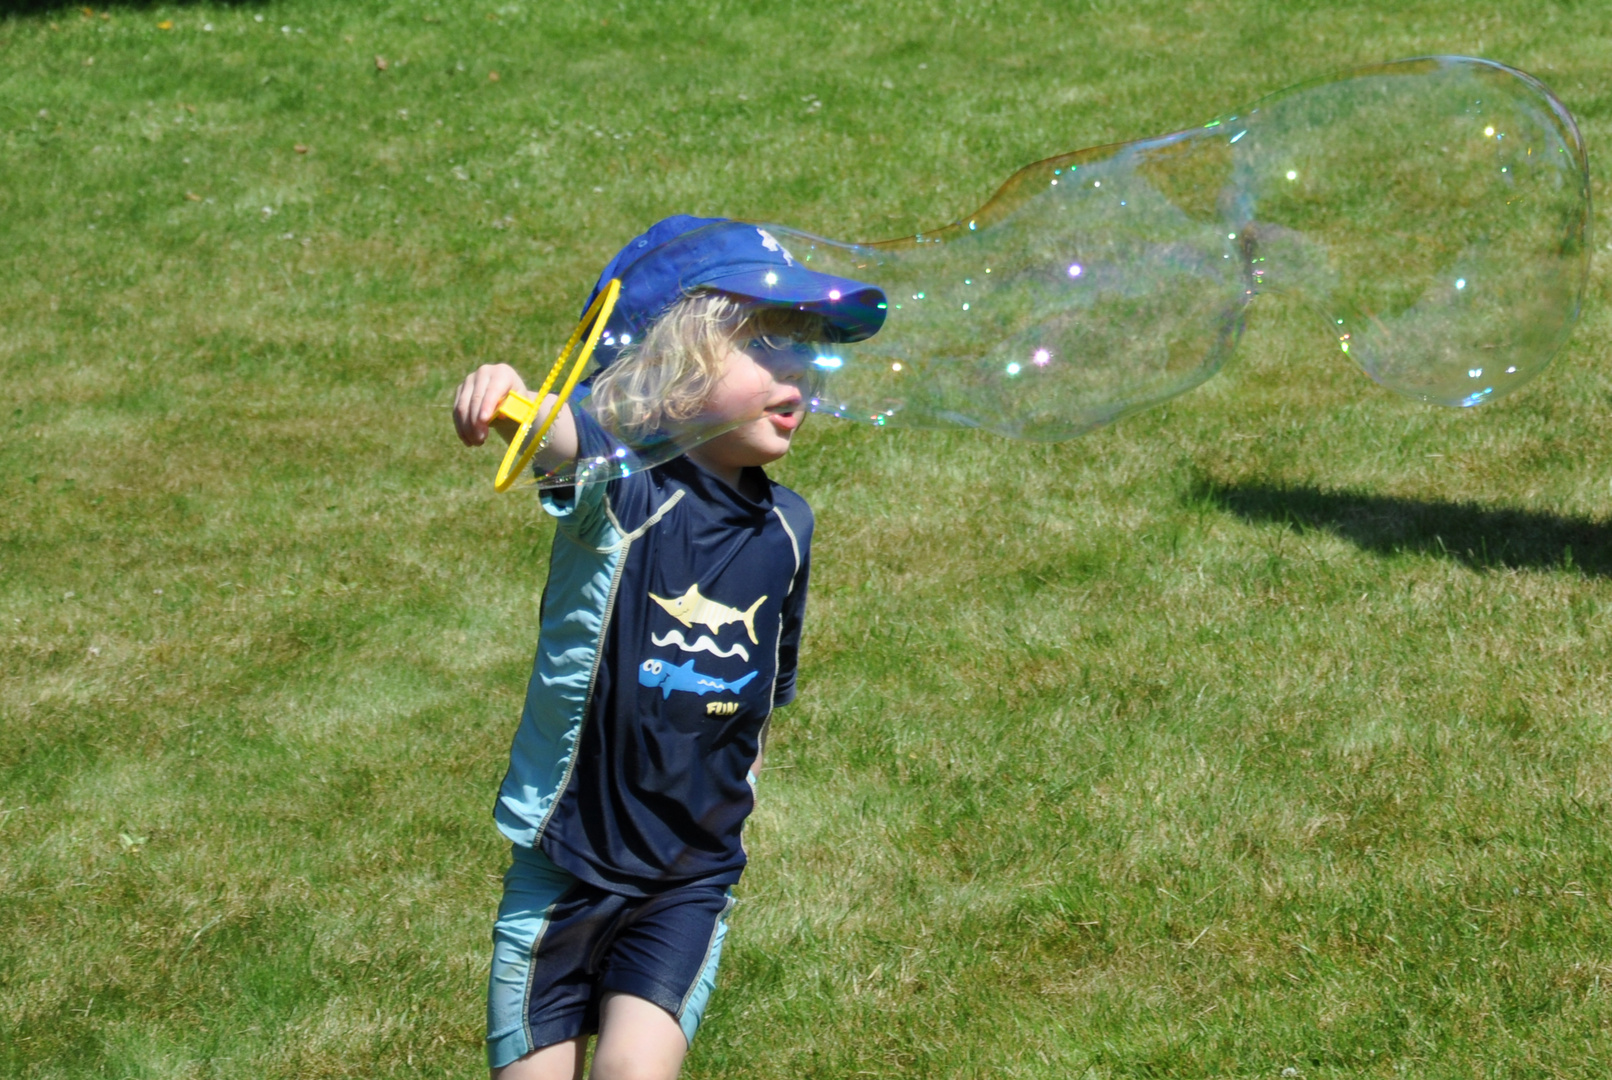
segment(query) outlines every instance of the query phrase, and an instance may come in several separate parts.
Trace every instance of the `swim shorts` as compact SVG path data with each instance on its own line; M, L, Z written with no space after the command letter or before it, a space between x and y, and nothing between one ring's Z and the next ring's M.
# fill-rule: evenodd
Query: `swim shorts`
M489 1066L497 1069L539 1048L597 1031L600 999L610 991L634 995L661 1006L677 1020L691 1044L714 984L732 898L729 886L696 884L677 887L650 897L627 897L601 890L560 869L540 851L515 844L494 931L494 951L489 983L487 1043Z

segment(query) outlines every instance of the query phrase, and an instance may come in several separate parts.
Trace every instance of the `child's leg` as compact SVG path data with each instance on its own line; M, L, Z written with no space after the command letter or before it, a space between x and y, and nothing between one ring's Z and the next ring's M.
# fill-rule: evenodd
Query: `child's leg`
M596 1028L597 1004L589 962L596 931L591 893L539 852L515 846L494 931L488 998L488 1063L494 1075L512 1079L580 1077L586 1036ZM608 925L609 911L601 912Z
M580 1037L535 1050L504 1067L491 1069L491 1080L582 1080L586 1037Z
M715 980L733 898L725 886L696 885L680 887L637 902L618 928L603 963L598 986L602 993L592 1075L593 1080L674 1080L698 1028Z
M590 1075L591 1080L676 1080L688 1048L688 1042L678 1021L661 1006L629 994L611 993L605 996L601 1005L600 1030Z
M600 1032L590 1075L593 1080L676 1080L689 1045L679 1023L661 1007L637 997L615 993L605 996L601 1006ZM538 1049L502 1068L492 1070L492 1080L582 1080L586 1038L578 1038Z
M600 1031L593 1072L600 1080L676 1078L714 986L732 898L722 885L684 885L644 899L618 895L583 884L550 862L541 852L515 848L494 933L494 954L489 979L488 1056L495 1080L580 1080L588 1032Z

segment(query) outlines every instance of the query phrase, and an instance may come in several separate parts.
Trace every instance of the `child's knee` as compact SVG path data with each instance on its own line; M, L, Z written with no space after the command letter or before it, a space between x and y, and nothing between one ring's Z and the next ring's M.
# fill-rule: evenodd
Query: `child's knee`
M683 1031L676 1018L659 1005L628 994L613 993L605 996L601 1005L600 1034L594 1057L593 1076L599 1080L672 1080L677 1076L688 1047Z

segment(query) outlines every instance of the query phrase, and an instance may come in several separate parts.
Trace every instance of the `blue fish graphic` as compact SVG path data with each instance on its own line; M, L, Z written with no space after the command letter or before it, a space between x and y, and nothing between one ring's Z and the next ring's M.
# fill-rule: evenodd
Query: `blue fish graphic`
M692 659L680 665L674 665L664 660L650 659L642 663L639 670L639 683L647 687L659 687L663 693L663 699L669 698L673 690L691 692L702 695L727 691L737 693L756 676L757 672L751 672L731 683L719 678L703 675L694 670L694 663Z

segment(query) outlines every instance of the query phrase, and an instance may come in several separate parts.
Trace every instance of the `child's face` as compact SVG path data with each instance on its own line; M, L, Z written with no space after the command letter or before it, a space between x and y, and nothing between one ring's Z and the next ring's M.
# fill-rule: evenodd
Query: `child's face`
M720 471L734 471L750 465L765 465L787 454L793 435L807 415L802 384L809 378L814 347L769 336L735 343L726 357L723 376L707 400L704 415L715 422L742 421L739 425L699 446L701 462Z

